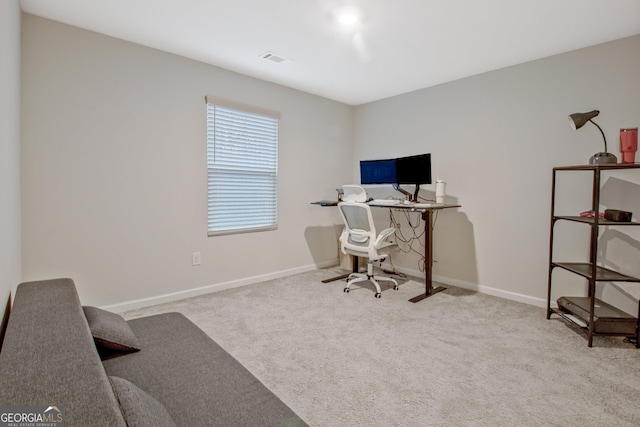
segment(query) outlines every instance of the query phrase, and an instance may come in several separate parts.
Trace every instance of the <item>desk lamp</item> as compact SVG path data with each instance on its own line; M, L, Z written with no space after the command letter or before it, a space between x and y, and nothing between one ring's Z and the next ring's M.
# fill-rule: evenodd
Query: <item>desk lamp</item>
M584 126L587 122L590 122L598 128L604 140L604 145L605 149L604 152L598 152L591 157L589 161L590 164L613 164L617 163L617 159L615 155L607 152L607 143L605 135L599 125L591 120L600 114L598 110L594 110L586 113L574 113L569 116L569 120L571 127L575 130L577 130Z

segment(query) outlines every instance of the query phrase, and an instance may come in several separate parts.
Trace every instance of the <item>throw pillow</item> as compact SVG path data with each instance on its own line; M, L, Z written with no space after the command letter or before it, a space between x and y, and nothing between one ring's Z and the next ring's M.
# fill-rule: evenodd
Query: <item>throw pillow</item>
M130 427L167 427L171 426L175 427L175 424L164 406L154 398L138 387L127 380L119 377L109 377L113 389L120 406L121 411L126 423Z
M99 353L103 359L109 357L122 353L134 352L140 349L137 338L124 318L117 314L94 307L88 306L83 306L83 310L88 323Z

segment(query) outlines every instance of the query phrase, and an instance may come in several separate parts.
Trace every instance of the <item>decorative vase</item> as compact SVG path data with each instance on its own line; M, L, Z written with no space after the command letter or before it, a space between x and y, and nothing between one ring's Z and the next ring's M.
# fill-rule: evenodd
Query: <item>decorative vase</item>
M638 140L638 127L634 128L626 128L620 129L620 151L622 155L621 163L635 163L635 154L637 150Z

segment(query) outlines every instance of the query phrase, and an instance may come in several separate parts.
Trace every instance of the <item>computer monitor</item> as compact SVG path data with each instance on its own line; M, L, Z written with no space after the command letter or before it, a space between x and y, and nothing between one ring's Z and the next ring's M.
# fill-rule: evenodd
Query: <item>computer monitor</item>
M431 162L430 153L413 156L409 156L396 159L397 179L397 184L396 189L406 194L407 193L399 188L399 184L412 184L416 186L413 194L412 201L418 202L418 195L421 184L432 184L431 171Z
M430 153L425 154L402 157L394 159L368 160L364 160L360 162L360 168L361 184L393 184L395 189L411 197L411 194L400 188L399 184L408 184L415 185L415 190L413 196L413 201L417 201L417 197L421 184L432 184L431 171L431 160Z
M361 184L395 184L397 180L396 161L395 159L384 159L382 160L365 160L360 162L360 168Z
M431 162L430 153L419 155L397 158L396 163L397 180L396 183L401 184L412 184L416 185L432 183L431 172Z

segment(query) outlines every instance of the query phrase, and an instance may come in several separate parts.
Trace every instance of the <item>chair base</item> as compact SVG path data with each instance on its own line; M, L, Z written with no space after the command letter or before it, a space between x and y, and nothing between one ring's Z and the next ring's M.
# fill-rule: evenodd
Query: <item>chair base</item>
M388 281L394 283L393 289L398 291L399 286L396 280L390 277L382 276L374 276L373 271L373 263L369 262L366 274L360 273L352 273L348 276L347 280L347 284L343 291L346 293L349 293L351 285L359 282L370 281L374 285L376 289L375 298L381 298L381 288L378 281Z

